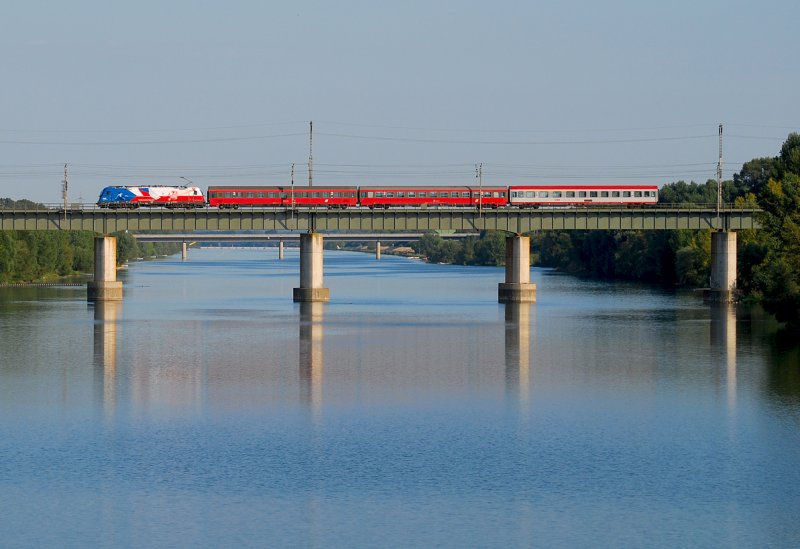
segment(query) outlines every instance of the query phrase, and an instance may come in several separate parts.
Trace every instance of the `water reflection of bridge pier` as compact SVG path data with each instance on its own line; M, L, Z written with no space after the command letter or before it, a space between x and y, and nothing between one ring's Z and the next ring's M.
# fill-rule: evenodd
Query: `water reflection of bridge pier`
M323 374L323 334L324 302L300 302L299 335L299 374L301 397L309 406L315 416L320 413L322 402Z
M94 352L93 357L98 398L103 404L104 411L107 415L113 412L116 400L116 362L117 340L117 322L121 311L122 303L118 301L104 301L93 302L94 314L93 347Z
M732 303L716 303L711 305L711 327L710 340L712 348L718 352L718 356L724 361L728 405L732 410L736 404L737 380L737 353L736 349L737 337L737 330L736 305Z
M532 305L528 303L509 302L505 304L505 379L507 396L518 400L521 406L527 407L530 398L531 356L531 325Z

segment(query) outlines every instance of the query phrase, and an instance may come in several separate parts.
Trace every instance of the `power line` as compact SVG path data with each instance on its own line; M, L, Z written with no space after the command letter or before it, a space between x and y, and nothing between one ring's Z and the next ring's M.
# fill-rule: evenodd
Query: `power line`
M291 137L304 136L304 133L290 133L286 134L281 134L250 136L185 139L161 140L137 141L41 141L19 140L0 140L1 144L33 145L38 146L110 146L133 145L152 145L226 142L256 140Z
M171 133L195 131L212 131L234 129L269 127L285 125L293 125L303 123L303 121L290 121L286 122L278 122L240 125L228 125L208 127L176 128L134 129L120 129L118 128L106 129L18 129L0 128L0 132L11 133L119 133Z
M414 142L419 143L462 144L491 145L570 145L638 143L693 140L717 137L714 134L683 136L621 139L587 140L531 141L491 141L469 140L455 140L424 138L389 137L381 136L371 136L322 132L318 132L318 135L341 138L380 141Z

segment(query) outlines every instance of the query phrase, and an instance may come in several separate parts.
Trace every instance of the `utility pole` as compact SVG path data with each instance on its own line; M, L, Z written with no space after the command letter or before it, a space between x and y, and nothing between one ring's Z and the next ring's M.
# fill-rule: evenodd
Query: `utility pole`
M294 184L295 167L295 163L292 163L291 170L291 184L290 193L291 215L293 220L293 216L295 207Z
M723 150L723 125L719 123L719 151L717 167L717 183L718 187L717 200L717 227L720 228L719 222L720 220L720 214L722 203L722 190Z
M64 221L65 227L67 220L68 198L68 186L67 163L64 163L64 176L62 190L62 194L64 209Z
M482 214L482 200L483 196L482 189L482 163L476 165L476 179L478 180L479 192L478 208L479 210L479 218Z
M309 148L308 171L308 186L311 187L313 179L313 121L309 121Z

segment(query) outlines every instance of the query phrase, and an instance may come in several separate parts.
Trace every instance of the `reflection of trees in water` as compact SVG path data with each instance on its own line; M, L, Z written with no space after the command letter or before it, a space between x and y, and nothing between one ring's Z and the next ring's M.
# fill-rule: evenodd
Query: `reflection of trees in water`
M753 346L756 354L764 357L765 364L766 388L769 395L788 400L795 404L800 401L800 338L797 333L783 329L782 325L777 322L775 318L758 305L740 307L747 308L739 314L743 321L739 323L739 339Z
M768 359L767 383L770 394L789 399L792 404L800 403L800 347L798 343L797 335L786 332L781 332L775 338L769 350Z

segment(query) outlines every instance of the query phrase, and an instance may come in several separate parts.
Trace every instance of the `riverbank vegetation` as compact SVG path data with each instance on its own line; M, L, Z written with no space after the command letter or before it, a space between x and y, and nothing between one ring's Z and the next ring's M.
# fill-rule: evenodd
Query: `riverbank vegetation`
M94 264L94 243L95 233L84 231L0 231L0 284L26 282L40 282L56 280L62 277L92 273ZM127 233L115 233L117 240L117 259L119 264L133 259L175 253L180 250L180 245L173 243L140 243Z

